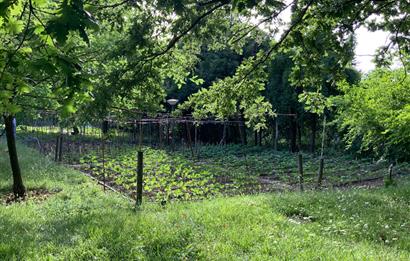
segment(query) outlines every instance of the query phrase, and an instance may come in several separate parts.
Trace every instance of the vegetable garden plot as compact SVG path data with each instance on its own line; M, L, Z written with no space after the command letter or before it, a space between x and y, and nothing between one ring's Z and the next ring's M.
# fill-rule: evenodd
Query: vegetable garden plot
M297 165L297 155L285 152L278 152L268 147L237 145L207 145L194 148L195 154L193 158L191 148L181 147L160 147L143 146L144 156L144 196L156 201L163 202L174 200L190 200L207 198L222 195L246 194L275 191L294 190L299 188L299 177ZM137 155L138 147L127 133L116 132L111 134L109 138L103 141L98 129L91 129L87 135L72 135L64 134L63 139L63 150L61 161L93 176L105 184L134 197L136 185ZM348 184L373 178L380 178L386 174L388 166L386 162L376 164L367 159L361 160L355 160L350 156L343 156L326 158L323 186L338 186L342 184ZM24 142L30 141L31 147L39 148L43 153L52 157L56 154L56 141L58 134L54 132L47 133L29 132L19 132ZM310 154L303 154L304 185L307 189L315 187L319 163L319 159ZM407 163L395 167L396 174L410 174L410 168ZM33 134L37 135L37 141L32 141Z
M146 195L153 199L160 201L165 201L175 199L187 200L192 199L199 199L214 196L220 194L223 188L228 185L216 182L216 176L209 170L193 163L183 157L177 156L172 157L164 150L153 149L147 147L143 149L144 153L144 191ZM108 153L104 162L97 155L93 154L88 155L81 159L82 170L91 174L105 180L110 185L120 187L125 191L132 195L135 188L136 178L136 148L129 148L120 152L115 149Z
M187 200L207 198L220 195L243 194L296 189L299 181L297 171L295 155L288 153L276 153L269 149L261 148L247 154L243 154L250 147L230 145L232 146L203 146L199 158L191 158L189 150L173 151L173 152L163 149L144 147L144 194L150 198L162 202L172 200ZM113 150L106 155L105 163L98 154L90 154L82 158L82 170L87 172L115 187L120 187L122 191L133 195L136 179L136 147L129 147L121 150ZM327 159L325 174L325 186L330 186L369 179L383 176L386 171L387 163L375 164L367 160L353 160L346 157ZM306 187L314 188L318 164L318 159L308 155L304 155L306 159L304 164L306 176L305 181ZM396 170L398 174L410 174L410 168L409 164L401 164ZM242 149L242 153L237 152Z

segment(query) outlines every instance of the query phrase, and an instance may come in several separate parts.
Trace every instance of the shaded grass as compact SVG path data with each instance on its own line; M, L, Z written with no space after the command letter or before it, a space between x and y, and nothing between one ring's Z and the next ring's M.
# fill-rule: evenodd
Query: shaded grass
M269 194L254 196L240 196L193 202L172 203L165 207L148 202L136 213L132 204L114 193L106 193L78 172L56 165L32 150L19 146L25 182L28 188L42 187L63 190L42 202L28 201L7 206L0 204L0 260L20 259L29 260L87 260L95 258L106 260L185 260L309 260L314 259L337 260L410 260L410 223L408 215L410 211L410 180L400 180L398 187L364 190L309 192L304 194L296 193ZM0 147L0 186L3 191L10 187L8 160L2 143Z

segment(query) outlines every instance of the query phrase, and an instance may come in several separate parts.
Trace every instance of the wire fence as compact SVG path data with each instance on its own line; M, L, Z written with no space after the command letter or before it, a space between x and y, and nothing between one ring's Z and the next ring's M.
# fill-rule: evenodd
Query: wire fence
M200 127L209 124L218 124L235 128L238 133L243 123L238 121L224 122L212 120L196 121L188 117L174 118L166 117L122 121L110 119L87 123L68 128L61 127L56 119L49 117L39 120L22 122L17 129L18 139L58 162L66 164L87 174L104 187L120 192L132 199L137 199L139 190L148 199L165 203L172 200L191 200L207 198L222 195L247 194L254 193L314 188L317 184L320 159L313 154L303 154L303 159L288 152L277 152L272 148L222 142L214 143L206 139L200 139L201 135L209 135L209 130ZM388 162L374 162L368 159L357 160L346 156L327 158L324 165L323 187L338 187L381 179L387 174ZM408 175L410 168L408 163L395 167L395 174ZM217 135L217 140L225 140L228 133L226 129ZM137 157L137 151L143 152L143 160ZM138 185L140 170L144 177Z

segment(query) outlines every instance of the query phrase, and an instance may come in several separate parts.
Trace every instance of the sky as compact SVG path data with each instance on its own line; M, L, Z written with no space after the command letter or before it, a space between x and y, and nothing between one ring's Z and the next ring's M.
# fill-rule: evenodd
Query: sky
M356 68L365 73L370 71L376 67L372 61L372 60L375 53L376 49L382 46L387 42L389 35L387 32L382 31L370 32L366 28L360 27L356 32L357 41L357 45L355 49L356 59L355 57Z
M361 27L355 31L357 44L355 48L355 52L356 56L354 62L357 69L364 73L366 73L374 69L375 65L372 61L376 52L378 48L385 45L388 40L389 36L387 32L382 31L370 32L365 27ZM289 6L278 17L287 23L290 22L291 11ZM290 4L293 0L286 0L285 3ZM280 34L277 34L277 37L280 37Z

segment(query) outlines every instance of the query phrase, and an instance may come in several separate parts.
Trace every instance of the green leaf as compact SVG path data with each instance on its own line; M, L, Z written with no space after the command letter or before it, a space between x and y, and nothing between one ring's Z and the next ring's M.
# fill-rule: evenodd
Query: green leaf
M24 27L24 25L23 21L19 20L15 20L14 18L9 20L7 24L6 23L8 31L12 34L17 34L22 32Z
M21 94L30 93L32 90L31 86L30 86L26 84L24 84L20 85L17 89L18 93Z

